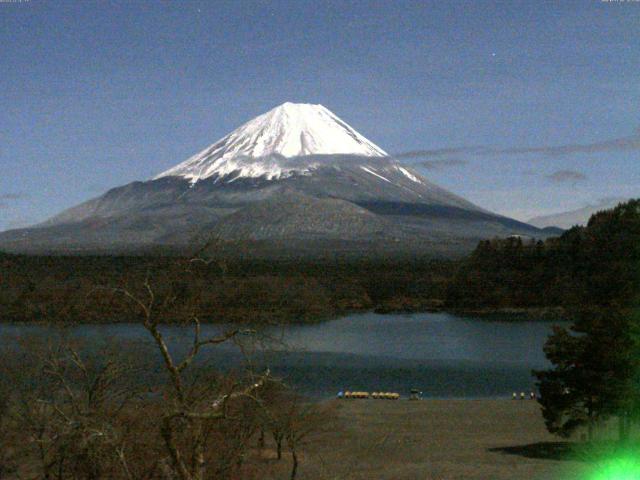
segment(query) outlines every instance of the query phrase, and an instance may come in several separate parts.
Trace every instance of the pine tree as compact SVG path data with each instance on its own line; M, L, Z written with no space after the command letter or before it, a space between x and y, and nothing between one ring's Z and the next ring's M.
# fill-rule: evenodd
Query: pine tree
M561 241L561 248L569 249L565 258L571 258L573 289L571 293L577 301L571 312L574 322L570 329L556 328L545 345L545 353L553 366L551 370L534 372L538 379L544 418L550 431L567 437L579 426L588 425L590 436L595 422L613 416L619 417L620 440L626 441L633 417L640 413L640 326L638 310L640 295L640 200L620 205L613 210L594 215L585 229L573 229Z

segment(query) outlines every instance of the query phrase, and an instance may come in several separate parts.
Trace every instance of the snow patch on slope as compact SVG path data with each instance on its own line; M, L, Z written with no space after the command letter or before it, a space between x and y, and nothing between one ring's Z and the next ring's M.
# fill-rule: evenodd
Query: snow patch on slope
M419 183L423 183L421 180L406 169L398 165L398 166L395 167L404 175L414 182Z
M393 183L391 181L381 175L377 173L371 169L365 166L361 166L360 168L366 172L371 174L389 183Z

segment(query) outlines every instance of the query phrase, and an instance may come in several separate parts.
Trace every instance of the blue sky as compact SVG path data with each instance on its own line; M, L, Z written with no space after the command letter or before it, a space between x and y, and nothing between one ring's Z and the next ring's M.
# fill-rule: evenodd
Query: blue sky
M404 159L417 165L428 178L484 207L522 219L539 214L581 207L607 197L640 197L640 2L567 1L559 2L525 1L494 2L312 1L58 1L24 0L14 3L0 2L0 230L34 223L116 186L150 177L183 160L251 118L285 101L322 103L384 149L392 153L422 152Z

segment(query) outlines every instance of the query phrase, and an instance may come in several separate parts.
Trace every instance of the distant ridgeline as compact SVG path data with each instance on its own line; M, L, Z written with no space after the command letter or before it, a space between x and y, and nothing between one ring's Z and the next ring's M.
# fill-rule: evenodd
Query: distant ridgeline
M489 310L503 308L562 307L570 311L585 301L585 291L589 292L588 300L599 305L618 305L636 301L640 285L640 200L632 200L613 209L596 213L590 219L586 227L575 227L567 231L559 237L537 242L524 242L518 237L501 240L482 241L473 253L460 267L447 292L446 305L457 308Z

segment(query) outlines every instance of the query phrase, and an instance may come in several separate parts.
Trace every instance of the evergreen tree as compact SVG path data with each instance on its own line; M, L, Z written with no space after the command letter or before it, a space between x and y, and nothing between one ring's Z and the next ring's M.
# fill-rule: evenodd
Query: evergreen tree
M565 436L570 435L578 426L588 425L590 434L595 421L613 416L620 418L620 439L624 441L628 438L631 421L640 411L640 335L638 308L640 295L640 201L631 201L612 210L594 215L586 228L573 230L561 239L561 246L572 260L572 280L574 287L570 293L577 301L571 311L574 321L570 329L556 328L545 346L545 353L553 366L551 370L534 372L538 379L544 417L549 431Z

